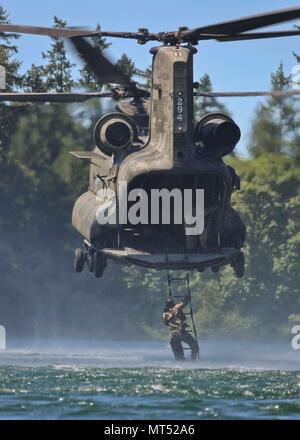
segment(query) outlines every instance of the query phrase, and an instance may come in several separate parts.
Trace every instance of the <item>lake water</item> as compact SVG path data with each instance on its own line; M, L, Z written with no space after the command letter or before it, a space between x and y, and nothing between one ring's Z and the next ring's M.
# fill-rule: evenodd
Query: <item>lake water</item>
M174 363L168 344L161 342L77 342L9 341L7 350L0 352L0 419L213 419L300 419L300 351L293 350L288 344L259 344L249 343L207 342L201 344L201 360L196 363Z

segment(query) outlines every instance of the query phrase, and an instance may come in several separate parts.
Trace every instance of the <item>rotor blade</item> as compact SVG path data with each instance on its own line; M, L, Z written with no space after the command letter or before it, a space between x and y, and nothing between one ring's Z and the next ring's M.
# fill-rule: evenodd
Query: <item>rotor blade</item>
M286 9L246 17L235 20L228 21L203 27L196 28L194 29L181 31L180 35L185 41L192 40L196 40L201 38L201 34L236 34L253 30L258 28L272 25L300 18L300 7L296 8Z
M83 29L79 27L75 28L63 28L43 27L39 26L19 25L12 24L0 23L0 32L9 32L25 34L29 34L46 36L53 37L63 37L67 38L76 37L89 37L94 36L113 37L131 39L141 39L146 38L146 41L155 40L159 40L159 35L147 32L146 35L142 32L126 32L93 30Z
M91 92L89 93L0 93L0 101L3 102L5 101L10 102L64 102L68 103L77 102L82 102L88 99L94 98L113 97L113 93L109 92L100 93L96 92Z
M81 37L74 37L70 39L80 56L89 68L96 76L100 83L110 83L121 84L131 88L132 84L133 84L128 76L124 74L121 70L109 61L101 52L93 46L85 39Z
M258 33L252 32L254 33L249 33L233 35L226 35L214 38L221 42L234 41L246 40L259 39L271 38L284 37L295 36L300 35L300 30L290 30L288 31L284 31L264 32Z
M0 23L0 32L9 32L27 34L41 35L53 37L63 37L67 38L79 36L92 36L97 35L102 32L82 29L60 28L43 27L37 26L20 25L8 24Z
M278 91L248 92L194 92L194 96L205 97L245 97L266 96L276 96L274 97L300 95L300 90L289 90L287 91Z

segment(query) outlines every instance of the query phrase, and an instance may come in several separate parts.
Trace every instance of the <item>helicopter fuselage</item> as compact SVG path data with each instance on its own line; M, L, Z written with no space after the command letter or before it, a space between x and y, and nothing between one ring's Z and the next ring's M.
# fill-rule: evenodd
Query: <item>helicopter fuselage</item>
M75 202L72 219L73 225L85 239L85 255L99 252L106 258L118 260L122 263L139 265L152 268L195 269L202 270L207 267L213 267L216 271L222 265L235 262L240 256L245 237L245 229L238 214L230 206L231 193L234 187L234 171L223 162L222 157L212 154L209 148L202 148L195 143L194 126L193 81L193 55L197 50L192 46L183 47L178 45L156 47L150 50L153 56L151 94L148 138L142 143L137 131L134 135L135 141L108 154L103 154L96 146L93 152L78 152L73 154L91 161L89 189ZM122 198L128 196L119 192L120 182L126 182L128 190L139 188L149 193L155 189L204 189L204 230L199 236L185 235L185 225L168 225L158 224L139 225L121 224L117 221L113 224L99 224L97 217L100 211L107 208L107 199L99 197L99 192L105 195L108 190L115 196L116 210L120 209ZM101 127L107 127L105 120Z

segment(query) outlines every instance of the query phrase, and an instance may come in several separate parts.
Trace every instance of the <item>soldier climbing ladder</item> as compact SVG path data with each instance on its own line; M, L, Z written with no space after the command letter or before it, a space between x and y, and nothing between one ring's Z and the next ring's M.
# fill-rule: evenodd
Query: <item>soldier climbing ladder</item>
M189 274L187 270L185 276L172 276L172 272L168 270L167 274L168 284L169 298L175 306L180 304L188 296L189 312L184 312L184 315L188 315L190 319L190 329L185 329L184 332L189 333L193 338L194 345L196 344L196 349L195 346L191 346L184 339L186 338L181 338L181 342L183 342L188 345L182 349L185 350L192 350L192 356L193 360L199 360L199 346L197 336L197 332L194 321L193 311L191 299L191 295ZM186 287L187 291L186 295L174 295L172 289L172 283L176 281L183 281L186 283Z

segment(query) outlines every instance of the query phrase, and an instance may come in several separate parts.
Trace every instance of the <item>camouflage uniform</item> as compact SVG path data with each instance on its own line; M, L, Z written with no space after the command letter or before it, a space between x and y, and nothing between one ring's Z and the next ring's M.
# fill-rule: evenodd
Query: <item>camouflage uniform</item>
M176 360L184 360L184 351L182 345L182 341L191 347L191 360L197 360L198 350L198 346L195 340L192 335L185 329L189 326L185 323L186 317L182 309L186 306L189 300L188 294L181 303L175 304L170 300L167 301L167 306L164 311L163 318L165 325L169 327L171 334L170 344Z

